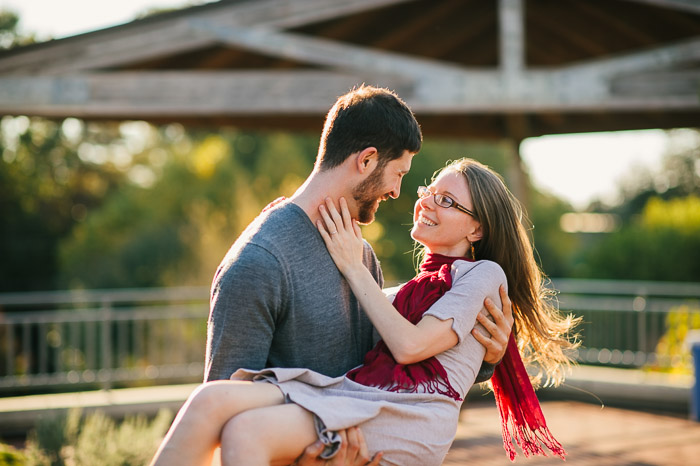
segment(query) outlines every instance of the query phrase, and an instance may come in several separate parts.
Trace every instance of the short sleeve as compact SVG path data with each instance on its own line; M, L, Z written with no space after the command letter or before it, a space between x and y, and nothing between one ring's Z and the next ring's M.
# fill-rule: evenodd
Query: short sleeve
M484 309L484 301L487 296L495 302L500 302L498 287L502 284L507 286L505 274L499 265L491 261L479 261L475 262L457 261L452 266L453 285L437 302L435 302L423 316L429 315L442 320L454 319L452 326L461 343L475 326L477 314Z

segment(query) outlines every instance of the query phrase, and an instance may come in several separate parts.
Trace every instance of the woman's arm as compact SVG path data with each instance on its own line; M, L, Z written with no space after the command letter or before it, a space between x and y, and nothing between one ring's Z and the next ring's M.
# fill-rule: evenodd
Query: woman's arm
M458 338L452 327L452 319L442 320L429 316L424 317L416 326L402 316L385 297L381 289L362 262L363 243L360 229L356 222L351 219L345 200L341 198L340 203L341 212L337 211L332 201L328 198L325 206L321 205L319 209L324 222L319 221L317 226L335 263L348 282L359 302L388 347L398 363L405 364L419 362L442 352L457 344Z

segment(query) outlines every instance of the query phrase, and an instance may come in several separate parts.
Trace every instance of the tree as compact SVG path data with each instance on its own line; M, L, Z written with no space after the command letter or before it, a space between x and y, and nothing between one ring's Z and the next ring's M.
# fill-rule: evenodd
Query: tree
M19 18L17 14L9 10L4 9L0 9L0 49L9 49L18 46L27 45L36 41L33 35L22 35L18 33L17 28L19 22Z
M151 153L164 154L165 159L161 170L148 185L132 183L126 185L109 199L101 209L76 228L74 232L61 246L61 284L71 288L142 287L209 283L217 265L233 241L248 223L271 201L280 196L290 196L311 169L314 153L308 150L309 138L283 133L262 134L228 129L217 134L201 131L186 132L180 127L176 139L169 139L166 135L172 128L151 128L158 136L152 146L147 147L135 157L148 160Z
M620 230L600 237L586 248L580 248L575 261L579 262L574 270L576 276L591 278L698 281L700 277L699 265L700 237L698 200L700 196L700 132L693 130L678 130L670 132L670 145L659 173L637 173L622 184L623 203L609 208L598 204L600 210L618 215L623 226Z
M611 234L589 252L585 271L587 275L599 278L671 281L700 281L700 197L693 195L687 197L664 200L656 196L649 200L641 215L618 232Z
M90 161L90 148L94 146L96 135L79 121L74 119L56 122L38 118L18 117L4 117L0 122L0 210L2 214L0 225L0 291L9 291L49 289L54 287L58 268L56 251L60 240L70 233L74 225L83 221L91 211L95 210L108 195L118 187L125 174L112 164L100 164Z

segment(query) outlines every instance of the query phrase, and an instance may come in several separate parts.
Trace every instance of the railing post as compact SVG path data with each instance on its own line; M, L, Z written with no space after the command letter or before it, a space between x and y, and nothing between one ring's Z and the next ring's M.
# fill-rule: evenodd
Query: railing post
M100 311L102 315L102 336L101 355L102 367L98 372L102 383L103 389L110 389L112 380L112 340L111 336L112 318L112 303L108 300L104 299L102 303L101 309Z
M690 349L693 361L694 383L691 390L690 409L690 419L700 423L700 341L700 330L690 330L686 338L686 341Z

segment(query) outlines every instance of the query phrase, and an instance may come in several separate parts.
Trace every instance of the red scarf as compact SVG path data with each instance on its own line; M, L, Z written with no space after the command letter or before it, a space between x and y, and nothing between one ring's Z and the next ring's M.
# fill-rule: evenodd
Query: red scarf
M523 363L514 337L511 332L506 352L502 360L497 366L491 380L495 398L501 421L504 448L513 462L516 453L511 440L512 435L524 453L528 458L532 453L547 456L539 443L543 443L548 449L564 460L566 453L562 446L552 435L548 428L538 400Z
M383 340L380 340L374 348L366 354L363 365L348 372L347 377L360 384L377 387L389 391L417 392L420 386L425 392L442 394L462 402L460 395L450 384L447 373L435 356L416 363L406 365L397 363ZM416 324L420 321L424 313L451 287L452 281L450 266L458 258L434 254L428 254L421 265L419 274L400 289L393 302L394 307L411 323Z
M494 394L501 421L504 448L512 461L517 456L511 440L512 435L526 456L533 454L546 455L539 442L564 460L566 453L562 446L550 433L535 393L519 353L513 334L511 334L506 352L501 362L497 365L492 381ZM416 363L403 365L396 362L385 343L381 340L366 356L363 365L346 374L351 379L366 386L374 386L390 391L401 391L416 392L418 387L423 387L429 393L440 393L462 402L460 395L450 384L445 370L435 357ZM413 324L417 324L425 312L446 292L451 288L452 280L450 270L451 264L458 259L468 259L443 256L438 254L428 254L420 269L420 273L400 289L392 303L400 313Z

